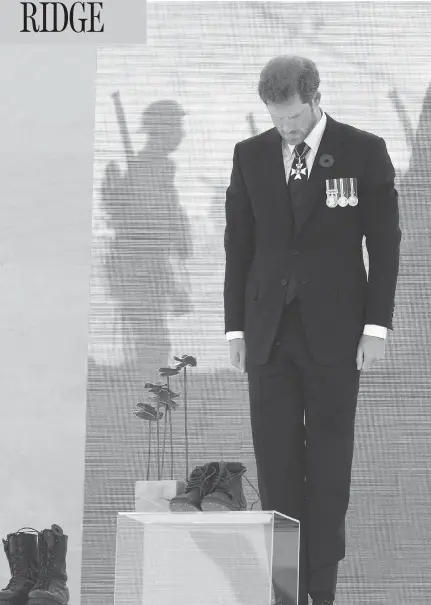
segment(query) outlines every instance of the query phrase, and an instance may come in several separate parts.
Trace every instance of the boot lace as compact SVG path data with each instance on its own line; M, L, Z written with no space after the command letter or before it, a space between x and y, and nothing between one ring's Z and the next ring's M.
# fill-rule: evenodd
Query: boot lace
M191 475L187 482L186 491L187 492L194 488L199 488L203 493L205 484L210 482L210 480L217 474L217 470L218 469L214 468L208 473L205 468L197 467Z
M258 499L254 501L251 505L249 510L253 510L253 506L259 502L260 498L259 492L258 491L253 485L248 478L244 475L244 477L245 479L255 492L257 494L258 498Z
M253 510L253 506L258 502L260 498L257 490L246 476L244 470L234 473L225 468L225 472L223 474L221 471L219 481L214 486L212 492L216 489L222 491L227 494L231 500L233 496L231 486L234 479L239 476L244 476L244 478L249 484L258 496L258 500L254 501L251 505L249 510Z
M49 589L52 579L49 575L50 570L51 571L55 557L55 550L57 543L57 539L55 539L54 545L52 549L48 548L46 543L43 539L43 534L39 534L41 544L40 553L40 565L39 576L37 581L33 589L33 591L39 590L44 591L49 591Z
M234 473L230 471L225 467L224 472L221 470L219 479L213 487L213 491L216 489L225 493L231 500L233 496L231 486L233 480L240 476L244 474L244 471L239 471L241 472Z
M12 553L9 550L8 555L9 561L11 574L11 578L6 586L3 590L14 590L18 588L21 581L23 577L30 580L32 579L31 571L30 567L26 567L23 574L18 575L19 562L22 558L24 547L20 544L17 551ZM23 527L18 530L13 534L17 536L21 533L28 533L28 531L23 530L29 530L38 534L38 532L36 529L29 527ZM4 545L8 544L8 541L3 540Z

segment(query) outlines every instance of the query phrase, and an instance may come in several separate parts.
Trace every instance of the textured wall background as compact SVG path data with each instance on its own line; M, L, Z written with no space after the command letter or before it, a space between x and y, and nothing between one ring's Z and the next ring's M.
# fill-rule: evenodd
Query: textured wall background
M348 520L348 555L340 570L338 604L413 602L426 605L431 593L429 573L431 520L429 505L431 455L430 390L430 273L431 261L429 196L430 186L431 94L429 69L431 17L427 3L258 3L170 3L158 2L148 6L148 48L108 49L99 52L96 98L92 278L87 423L82 600L84 604L112 603L116 512L133 509L134 481L145 478L146 425L132 414L136 403L142 397L144 382L158 379L157 369L184 353L197 356L198 366L190 371L189 396L190 467L214 459L242 460L247 467L250 480L256 485L248 412L246 380L229 366L223 323L224 219L224 193L229 180L234 143L271 126L255 91L260 68L271 56L289 51L306 55L317 61L322 77L322 107L335 118L384 136L396 169L404 240L395 316L395 331L389 335L387 359L363 378L359 405L351 505ZM186 113L183 128L174 125L162 110L158 115L158 143L154 146L139 129L142 111L160 100L175 100ZM173 412L175 455L174 478L184 478L183 411ZM135 159L128 167L111 94L119 91ZM256 499L250 485L245 486L249 503ZM182 391L182 382L173 378L172 389Z

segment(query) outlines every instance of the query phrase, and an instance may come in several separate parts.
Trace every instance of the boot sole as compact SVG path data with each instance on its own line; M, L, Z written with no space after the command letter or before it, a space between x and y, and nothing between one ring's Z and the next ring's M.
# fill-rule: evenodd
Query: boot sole
M37 597L39 598L33 598L29 599L28 604L29 605L47 605L47 603L49 603L55 605L68 605L69 601L65 603L56 599L52 597L41 598Z
M209 498L205 498L202 500L201 507L202 511L209 511L207 512L216 511L236 511L247 510L245 509L239 509L234 506L229 506L229 504L216 499Z
M196 504L196 506L191 503L187 501L171 501L170 504L170 510L173 512L196 512L201 510Z
M46 596L42 596L30 597L28 601L28 605L47 605L47 603L49 603L55 605L68 605L69 601L69 600L66 601L57 599L53 596L48 595Z

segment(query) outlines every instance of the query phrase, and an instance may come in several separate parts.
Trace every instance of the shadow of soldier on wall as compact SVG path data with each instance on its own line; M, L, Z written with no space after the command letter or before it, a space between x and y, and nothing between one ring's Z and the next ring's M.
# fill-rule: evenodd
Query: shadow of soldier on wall
M121 125L128 167L123 179L117 175L114 200L110 194L113 189L105 191L104 202L110 225L116 235L109 254L108 271L108 280L110 296L119 303L125 330L131 332L140 368L149 363L151 368L159 367L167 363L170 346L167 323L168 313L180 315L191 311L189 292L181 283L185 283L185 263L192 253L192 245L187 217L181 206L175 186L175 165L170 156L179 146L184 136L183 123L184 111L176 101L164 100L150 104L142 114L141 129L147 136L146 145L136 155L131 152L129 143L125 140L125 119ZM114 168L111 164L107 170L105 181L111 177ZM172 261L176 261L180 271L175 272Z

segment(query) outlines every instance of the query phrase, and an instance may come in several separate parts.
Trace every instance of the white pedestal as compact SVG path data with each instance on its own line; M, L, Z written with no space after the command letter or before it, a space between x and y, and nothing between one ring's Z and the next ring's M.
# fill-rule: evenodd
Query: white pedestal
M299 522L273 511L213 512L196 512L187 513L119 513L117 528L117 550L114 605L243 605L272 605L272 583L274 579L287 597L283 603L297 604L298 553L299 549Z

